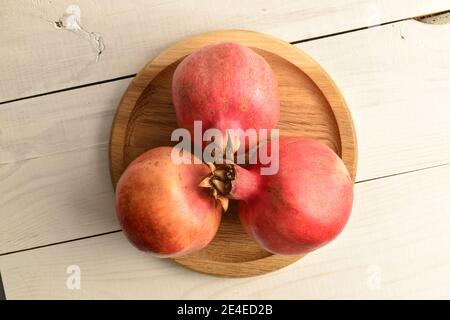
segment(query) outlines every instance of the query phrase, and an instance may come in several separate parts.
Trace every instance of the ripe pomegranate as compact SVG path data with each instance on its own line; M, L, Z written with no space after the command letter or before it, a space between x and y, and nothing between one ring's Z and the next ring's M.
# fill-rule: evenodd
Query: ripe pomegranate
M251 166L248 170L234 165L227 165L217 169L201 183L204 187L208 184L230 198L240 200L238 208L240 219L248 233L264 248L273 253L285 255L295 255L307 253L324 245L334 239L343 229L349 217L351 211L353 196L353 183L345 166L339 157L327 146L315 140L297 137L279 139L279 168L278 173L271 175L260 175L261 164Z
M194 136L194 120L202 121L202 131L212 128L219 129L224 136L220 147L224 148L228 139L225 129L234 129L235 134L231 137L232 149L237 150L240 145L245 145L244 137L235 130L238 129L267 129L270 133L270 129L274 128L279 119L279 103L277 85L277 80L271 68L265 59L246 46L231 42L226 42L204 47L187 56L178 66L175 71L172 84L172 94L178 125L189 130Z
M176 164L171 160L172 147L159 147L146 152L137 158L129 165L120 178L116 188L116 208L118 219L127 237L136 247L161 257L174 257L184 255L202 249L212 240L216 233L221 219L222 210L221 203L226 208L228 200L217 201L203 189L198 187L200 181L212 171L204 164ZM184 152L182 157L190 157L191 163L194 163L191 154Z

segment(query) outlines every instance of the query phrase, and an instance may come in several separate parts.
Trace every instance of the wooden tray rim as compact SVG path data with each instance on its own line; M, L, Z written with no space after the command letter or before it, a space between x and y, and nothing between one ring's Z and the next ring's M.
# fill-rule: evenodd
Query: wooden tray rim
M109 163L112 182L114 189L120 175L114 171L112 164L114 162L123 168L124 164L123 152L114 153L113 141L121 141L125 144L127 126L134 107L142 92L155 77L170 64L187 55L193 51L205 45L227 41L235 41L250 47L254 47L271 52L290 62L305 73L317 86L328 102L335 117L341 143L345 135L347 141L345 145L341 144L341 158L349 167L349 172L354 182L355 180L357 165L357 141L352 117L344 98L332 79L320 65L300 49L295 47L289 43L268 35L253 31L238 29L232 29L207 32L187 38L168 47L146 64L130 83L122 98L116 111L111 130L109 145ZM199 272L221 276L244 277L260 275L280 269L298 260L304 256L286 256L272 255L267 257L253 261L238 262L193 261L186 257L172 259L177 263ZM227 266L227 271L222 268L214 268L215 265ZM316 84L321 82L321 86ZM247 37L243 38L244 33ZM205 267L206 262L209 266Z

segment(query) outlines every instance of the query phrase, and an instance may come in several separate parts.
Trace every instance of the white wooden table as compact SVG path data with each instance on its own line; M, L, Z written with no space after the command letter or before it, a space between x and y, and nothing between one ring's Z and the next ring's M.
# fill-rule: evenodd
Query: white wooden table
M277 1L273 0L201 1L118 0L98 1L2 0L0 6L0 270L7 299L40 298L197 298L450 298L450 25L418 22L413 17L450 10L450 0L352 1ZM284 269L259 277L239 279L221 278L195 273L168 261L153 258L134 249L124 238L114 215L114 196L108 172L107 146L112 118L121 96L134 75L149 59L173 42L201 32L228 28L249 29L269 34L294 43L323 65L343 92L354 118L359 146L359 160L354 208L348 225L337 241ZM80 266L81 289L67 287L67 268L72 265ZM68 21L66 10L71 3L80 7L82 30L75 31L77 20Z

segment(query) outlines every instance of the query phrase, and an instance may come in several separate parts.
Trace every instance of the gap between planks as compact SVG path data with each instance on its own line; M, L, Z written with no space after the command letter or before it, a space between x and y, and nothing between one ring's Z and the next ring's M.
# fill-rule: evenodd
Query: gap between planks
M80 241L92 238L100 237L111 234L122 232L122 229L121 229L95 234L77 238L66 240L38 246L17 250L0 254L0 257L5 256L11 255L28 251L36 250L48 247L74 242ZM392 177L403 175L413 174L414 173L423 171L432 170L436 168L444 167L450 165L450 163L444 163L446 164L441 164L427 167L393 174L378 177L359 181L355 181L355 185L382 179L388 179Z
M396 23L409 20L415 20L421 22L428 23L430 17L436 17L442 15L447 15L450 11L450 10L446 10L417 17L411 17L399 19L372 25L358 28L351 29L339 32L298 40L289 42L292 45L309 42L312 41L331 37L360 31L376 27L378 27ZM137 73L122 76L84 84L60 89L38 94L22 97L16 99L12 99L0 102L0 108L1 105L18 101L35 98L43 96L67 91L81 89L86 87L98 85L130 78L135 77Z
M448 202L444 201L450 185L447 178L450 174L449 166L437 169L376 182L359 185L355 210L345 231L338 239L315 253L310 254L297 264L264 276L239 279L206 276L186 270L169 261L151 258L145 253L134 249L120 233L6 257L0 257L0 261L7 297L11 299L53 299L70 298L160 299L177 297L182 299L229 298L295 298L300 299L323 298L374 298L378 299L395 298L448 297L450 293L450 260L443 252L448 252L449 244ZM82 290L67 290L65 286L67 279L66 268L74 264L79 265L83 275ZM373 268L382 271L381 286L374 289L370 282Z
M367 177L366 175L366 180L380 179L386 176L386 174L382 174L382 172L376 172L379 174L373 175L377 178L373 178L369 176ZM329 42L330 39L331 41L332 42L340 42L340 41L337 36L336 38L332 38L325 41ZM331 63L330 64L330 70L333 71L333 67L332 60L331 61L329 60L328 62L324 60L323 62ZM430 164L427 166L424 162L424 166L422 168L424 168L436 166L436 163L433 163L433 166L430 166ZM348 92L349 97L353 97L355 96L353 91L349 91L351 92ZM338 60L334 63L337 65L342 65L342 61ZM37 247L39 246L31 246L28 248L23 249L23 250L27 250L32 249ZM408 168L402 168L403 171L396 173L399 174L400 174L406 171L404 170L408 170ZM309 46L308 44L308 49L311 49L311 45L315 43L314 42L310 42ZM75 241L80 237L75 237L71 239L76 239L74 240L66 240L69 241ZM50 242L50 245L57 243L59 241L52 241L54 242ZM418 168L411 167L410 166L411 171L415 171L411 169L416 169ZM96 232L91 236L95 236L97 234L101 234ZM368 30L367 32L377 31L378 32L377 30ZM448 161L447 162L448 158L441 162L443 162L447 163ZM116 229L116 233L120 231L115 228L110 228L112 229ZM13 250L6 252L9 253L13 251ZM437 165L441 165L444 163L440 163ZM416 25L420 25L418 22ZM356 105L357 105L357 103L353 103ZM345 74L343 77L344 77L345 80ZM110 231L108 230L103 230L106 231ZM366 139L366 141L370 141L368 140ZM386 172L384 173L388 173L390 172ZM363 181L365 180L361 180L359 181ZM420 169L420 168L418 169L419 171ZM365 177L361 178L364 179L364 178ZM357 32L356 35L358 34ZM358 101L360 102L359 99ZM54 239L57 240L59 239ZM394 30L393 28L392 30ZM436 28L435 30L437 30ZM406 41L405 43L407 43ZM376 87L375 89L377 89ZM379 87L378 89L380 89ZM381 89L383 89L382 87ZM355 102L357 102L356 100ZM441 160L443 160L442 158ZM388 171L387 169L386 171ZM402 39L403 41L403 38ZM320 55L319 56L320 58ZM328 71L328 68L327 69ZM338 74L339 76L339 73Z

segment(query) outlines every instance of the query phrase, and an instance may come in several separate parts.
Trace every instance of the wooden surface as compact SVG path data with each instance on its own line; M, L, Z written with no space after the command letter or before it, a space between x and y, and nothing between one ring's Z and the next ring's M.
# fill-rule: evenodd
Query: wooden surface
M4 101L39 93L44 95L0 105L0 270L7 298L283 298L450 298L449 232L450 218L449 200L450 126L450 61L449 24L424 24L408 18L450 8L449 1L360 1L356 2L298 1L273 3L264 14L258 4L242 2L246 13L238 14L234 6L217 11L203 7L197 12L182 6L177 9L180 24L161 23L167 15L166 6L175 7L176 1L159 5L143 5L132 1L121 4L112 1L98 3L78 1L82 11L81 23L88 29L107 33L106 49L96 65L93 61L80 73L81 66L96 57L91 45L69 31L59 30L36 17L26 24L22 10L38 10L39 6L20 5L18 1L1 1L0 39L9 45L0 47L0 95ZM339 238L329 246L284 269L267 275L245 279L223 279L199 274L184 269L168 261L154 259L135 250L123 238L113 214L113 193L107 165L109 129L115 109L131 78L77 88L73 86L134 74L155 54L174 41L199 32L225 28L249 28L292 41L319 36L327 36L296 44L325 68L342 92L352 113L357 133L359 153L355 205L350 223ZM70 1L38 1L51 20L58 19ZM82 270L80 291L66 289L67 266L78 264ZM349 29L365 28L368 17L363 9L373 4L382 11L383 25L354 31ZM117 8L135 5L139 9L121 13ZM58 93L48 93L63 88L71 89ZM108 17L102 17L98 12L108 12Z
M318 139L332 148L343 160L354 181L356 173L357 151L355 132L350 113L340 91L322 68L302 51L283 41L260 33L238 30L211 32L191 37L169 47L145 66L133 80L122 98L113 122L110 144L110 164L113 183L116 184L121 175L130 162L145 151L155 147L176 144L170 141L171 134L177 127L175 113L172 102L171 87L173 74L179 62L194 51L205 46L226 41L236 41L251 48L266 59L277 77L281 108L280 120L278 124L281 136L305 136ZM204 249L196 253L174 260L182 265L200 272L224 276L252 276L274 271L298 260L300 256L276 256L262 249L246 233L239 220L236 208L232 206L223 216L219 230L212 242Z
M0 264L7 297L12 299L35 298L56 298L73 299L77 298L180 299L279 299L307 299L320 298L325 299L348 298L363 299L450 298L450 261L448 253L450 249L450 204L448 198L450 190L450 165L356 184L355 210L339 239L318 251L308 255L296 263L278 271L261 276L248 278L224 278L206 275L185 269L169 260L151 258L130 245L121 232L18 253L0 257ZM66 269L69 265L78 265L81 270L81 290L66 290L65 283L67 278Z
M288 41L296 41L446 10L449 6L449 0L379 0L369 1L323 0L319 1L299 0L276 1L270 0L240 0L214 1L214 5L200 0L180 0L176 1L156 0L135 0L131 1L111 0L101 2L88 0L73 1L69 0L1 0L0 5L0 38L7 46L0 46L0 60L6 67L0 69L0 102L120 77L137 73L145 63L169 45L192 35L219 29L248 29L272 35ZM75 2L81 9L81 25L86 31L98 33L103 38L105 49L98 61L94 43L73 32L55 28L55 24L65 12L67 7Z

